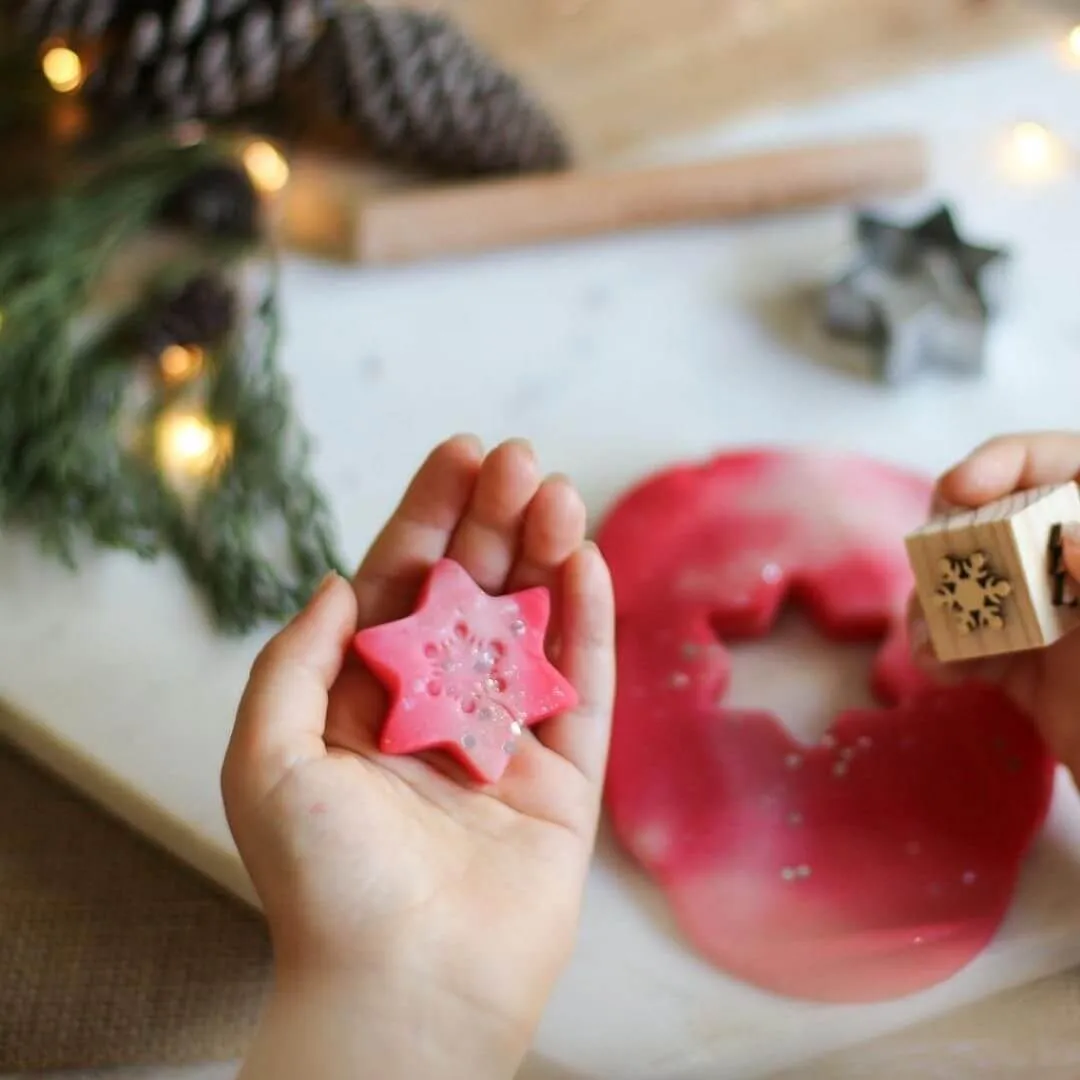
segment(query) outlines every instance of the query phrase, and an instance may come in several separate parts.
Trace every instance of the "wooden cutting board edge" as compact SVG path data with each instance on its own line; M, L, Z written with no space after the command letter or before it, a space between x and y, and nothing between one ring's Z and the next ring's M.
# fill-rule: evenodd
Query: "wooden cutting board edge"
M683 0L648 6L657 24L647 52L627 47L647 40L629 0L585 0L576 14L564 17L598 38L576 56L566 56L574 41L566 33L530 34L545 25L543 12L513 18L502 0L461 0L445 5L488 51L521 77L564 126L580 164L600 164L634 151L643 143L690 134L695 130L769 108L808 103L827 95L875 85L921 66L932 66L1025 41L1067 24L1061 11L1006 0L830 0L751 0L755 3L793 8L789 32L768 28L750 37L714 14L717 6L741 9L742 0L710 0L709 5ZM560 18L549 10L547 20Z

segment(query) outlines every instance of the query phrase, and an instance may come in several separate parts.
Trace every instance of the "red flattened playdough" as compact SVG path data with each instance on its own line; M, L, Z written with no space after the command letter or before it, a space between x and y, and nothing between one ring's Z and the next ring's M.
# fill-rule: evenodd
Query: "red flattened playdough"
M924 479L855 456L761 451L721 455L704 464L666 471L633 489L613 508L600 530L599 543L612 568L617 593L619 681L606 802L617 835L664 891L685 933L705 957L734 976L780 994L827 1002L869 1002L902 996L938 983L964 967L990 942L1008 909L1025 854L1047 816L1055 768L1029 721L997 688L972 684L949 688L933 687L909 661L902 614L912 583L901 537L925 517L930 489ZM807 747L770 714L723 707L732 662L723 640L766 634L786 596L801 600L824 635L837 638L883 637L871 680L883 708L842 713L819 744Z
M575 689L546 658L543 642L550 615L550 596L542 586L495 598L484 592L458 563L444 558L433 567L415 612L404 619L360 631L353 640L357 652L394 697L380 739L380 749L386 754L409 754L432 748L446 749L480 782L493 783L503 775L523 729L578 704Z

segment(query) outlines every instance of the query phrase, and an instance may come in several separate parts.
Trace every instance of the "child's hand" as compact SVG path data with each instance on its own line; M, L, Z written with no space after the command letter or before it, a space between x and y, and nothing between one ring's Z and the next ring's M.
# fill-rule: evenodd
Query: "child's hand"
M302 613L267 645L253 668L223 769L222 782L229 823L272 930L281 992L291 1003L278 1009L277 1026L307 1007L321 1035L299 1037L303 1067L289 1074L279 1036L272 1037L255 1073L294 1076L471 1077L510 1076L526 1050L552 987L572 949L598 819L614 689L613 597L607 568L595 546L584 543L586 509L569 481L555 476L542 483L531 448L513 440L485 457L476 440L459 436L432 452L351 582L331 579ZM496 593L541 584L552 588L555 660L580 695L579 708L527 731L502 781L488 789L462 782L458 772L438 758L388 757L377 752L377 736L388 706L384 690L349 650L356 629L409 615L429 568L446 554L460 562L483 588ZM305 1054L326 1041L340 1071L320 1072ZM365 1045L350 1057L350 1037Z
M941 665L934 662L927 631L916 602L912 603L911 639L919 661L931 672L946 681L974 676L998 681L1033 718L1052 753L1080 779L1080 632L1068 636L1047 648L978 661ZM997 438L983 445L939 479L935 492L935 511L953 507L978 507L1018 491L1048 484L1064 483L1080 476L1080 434L1050 433ZM1067 570L1074 579L1080 580L1080 540L1065 522L1064 555Z

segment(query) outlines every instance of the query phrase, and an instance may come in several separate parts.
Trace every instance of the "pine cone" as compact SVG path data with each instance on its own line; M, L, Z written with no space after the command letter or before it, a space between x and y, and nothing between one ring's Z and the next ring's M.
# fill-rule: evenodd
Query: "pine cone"
M556 125L519 82L489 59L451 22L438 14L360 4L333 15L310 63L340 116L359 130L375 152L393 160L443 174L462 176L557 169L568 163L569 151Z
M166 198L161 209L161 219L165 224L189 230L208 239L254 240L260 233L261 203L247 173L242 167L227 164L212 164L199 170L190 176Z
M21 21L24 32L39 41L52 36L93 41L96 60L84 86L87 99L99 108L128 119L155 120L220 119L271 100L282 76L300 65L308 56L324 26L326 0L22 0Z
M190 279L179 290L163 299L144 327L142 335L142 346L147 353L155 357L171 345L207 347L221 341L233 328L236 315L236 298L232 289L220 278L212 274L202 274Z
M115 15L118 0L24 0L17 11L17 26L27 36L39 42L52 38L71 39L90 38L105 32Z

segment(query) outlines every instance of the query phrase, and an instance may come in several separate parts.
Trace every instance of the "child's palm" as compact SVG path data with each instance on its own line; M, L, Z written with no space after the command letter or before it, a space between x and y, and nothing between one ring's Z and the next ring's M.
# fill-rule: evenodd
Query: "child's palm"
M539 1008L536 987L550 985L569 950L598 817L614 680L612 597L609 577L597 551L583 545L585 508L569 483L557 478L540 485L530 450L516 443L504 444L481 464L479 451L467 440L453 440L432 454L367 557L350 591L342 582L316 605L331 628L321 654L309 639L307 700L285 682L283 653L296 645L310 611L265 651L249 687L223 774L230 819L248 865L282 949L344 963L351 944L359 958L379 952L380 943L410 941L433 957L440 937L469 940L471 953L458 969L433 974L467 995L497 994L490 1006L513 1017ZM446 553L461 562L483 588L496 592L541 584L551 587L558 663L580 695L580 707L527 733L501 782L485 788L472 784L443 757L388 757L377 752L378 731L386 711L386 693L357 660L340 658L357 626L373 625L408 615L429 567ZM518 970L529 1000L518 1001L493 971ZM249 790L260 774L262 790Z

